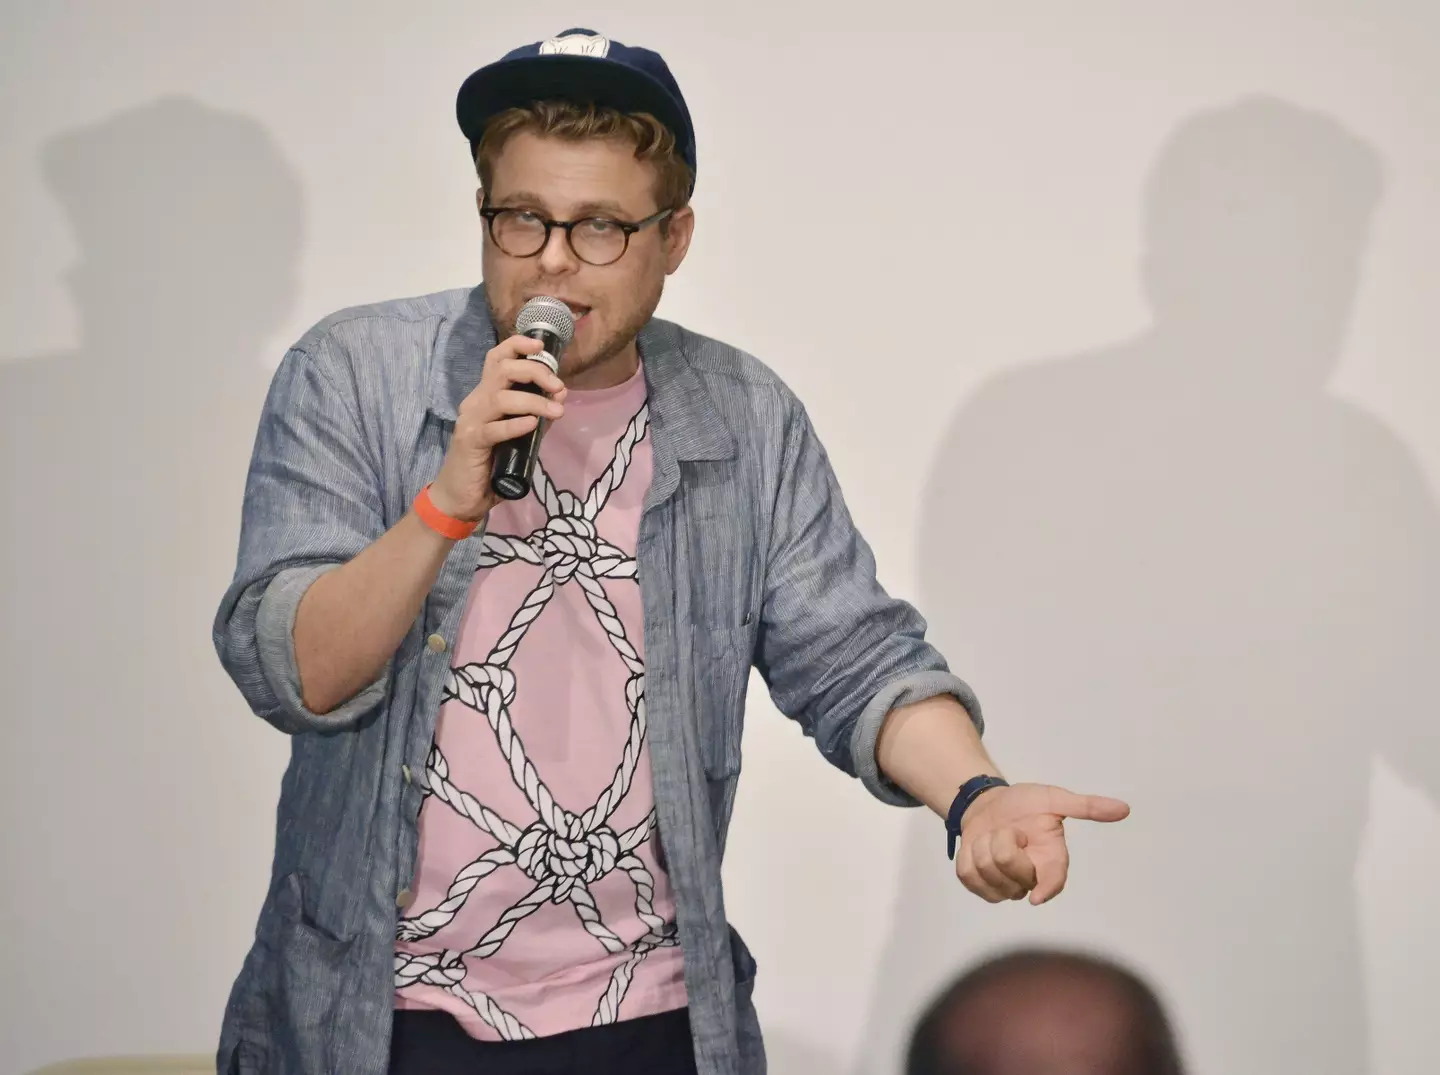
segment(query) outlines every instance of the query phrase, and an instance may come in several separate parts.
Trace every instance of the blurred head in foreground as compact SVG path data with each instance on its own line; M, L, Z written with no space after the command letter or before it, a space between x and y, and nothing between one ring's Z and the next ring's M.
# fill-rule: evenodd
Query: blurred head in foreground
M1160 999L1136 974L1099 957L1052 950L1021 950L996 957L967 972L932 1001L913 1029L905 1069L906 1075L1183 1075L1176 1041Z

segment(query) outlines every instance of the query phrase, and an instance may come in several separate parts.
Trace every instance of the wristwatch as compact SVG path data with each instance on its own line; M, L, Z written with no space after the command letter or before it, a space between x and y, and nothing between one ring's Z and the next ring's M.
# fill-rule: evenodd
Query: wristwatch
M1010 786L1008 782L999 776L981 775L970 779L962 785L949 810L946 821L947 837L947 858L954 860L957 842L960 836L963 815L976 798L982 793L993 788Z

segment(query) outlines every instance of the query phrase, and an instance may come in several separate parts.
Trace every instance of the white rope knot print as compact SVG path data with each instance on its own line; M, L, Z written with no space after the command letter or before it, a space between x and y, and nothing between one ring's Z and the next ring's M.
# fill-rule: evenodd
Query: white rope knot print
M618 832L609 822L631 788L646 736L645 667L605 589L605 581L635 581L636 561L598 534L596 520L612 492L623 483L635 447L646 435L649 407L640 407L617 442L611 462L582 499L568 490L557 490L541 464L535 466L534 493L546 510L547 522L528 536L485 534L478 570L521 560L544 569L484 661L452 668L445 686L444 701L456 701L486 721L513 780L535 813L535 821L522 825L505 818L450 781L449 765L438 747L431 747L422 789L492 837L499 845L459 870L440 904L400 921L396 936L406 942L423 941L451 923L483 880L499 868L516 868L534 883L527 895L505 911L469 949L396 956L396 989L419 983L445 988L463 999L507 1041L535 1034L483 993L464 989L467 957L484 959L499 951L520 923L546 903L571 905L578 923L609 954L629 953L597 1002L592 1024L615 1022L637 967L656 949L678 945L673 927L654 911L655 879L635 852L655 831L654 810L632 828ZM627 738L611 782L582 814L558 804L526 752L509 714L517 692L516 677L508 665L527 632L560 587L576 583L618 657L630 673L625 686L625 704L630 716ZM634 884L636 913L648 932L628 946L603 920L588 886L618 871Z

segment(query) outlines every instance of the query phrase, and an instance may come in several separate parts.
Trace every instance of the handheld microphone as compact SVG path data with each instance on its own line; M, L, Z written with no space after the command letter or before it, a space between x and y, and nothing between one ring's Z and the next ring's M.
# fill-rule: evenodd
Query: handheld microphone
M516 319L516 333L539 340L545 349L539 353L523 357L544 363L551 371L558 374L561 353L574 336L574 317L566 304L555 298L538 295L525 303ZM507 500L521 500L530 493L532 474L547 421L541 417L532 431L496 446L492 458L491 486L496 495ZM512 385L515 390L544 394L539 386L526 382Z

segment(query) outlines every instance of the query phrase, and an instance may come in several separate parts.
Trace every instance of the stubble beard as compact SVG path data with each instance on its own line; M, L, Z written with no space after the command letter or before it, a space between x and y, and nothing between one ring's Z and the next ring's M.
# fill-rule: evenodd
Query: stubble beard
M559 374L562 381L567 381L613 362L629 349L642 329L651 319L663 293L663 280L650 295L619 328L600 341L592 351L583 354L568 348L562 353ZM514 320L494 318L492 312L492 318L504 333L501 339L514 334Z

